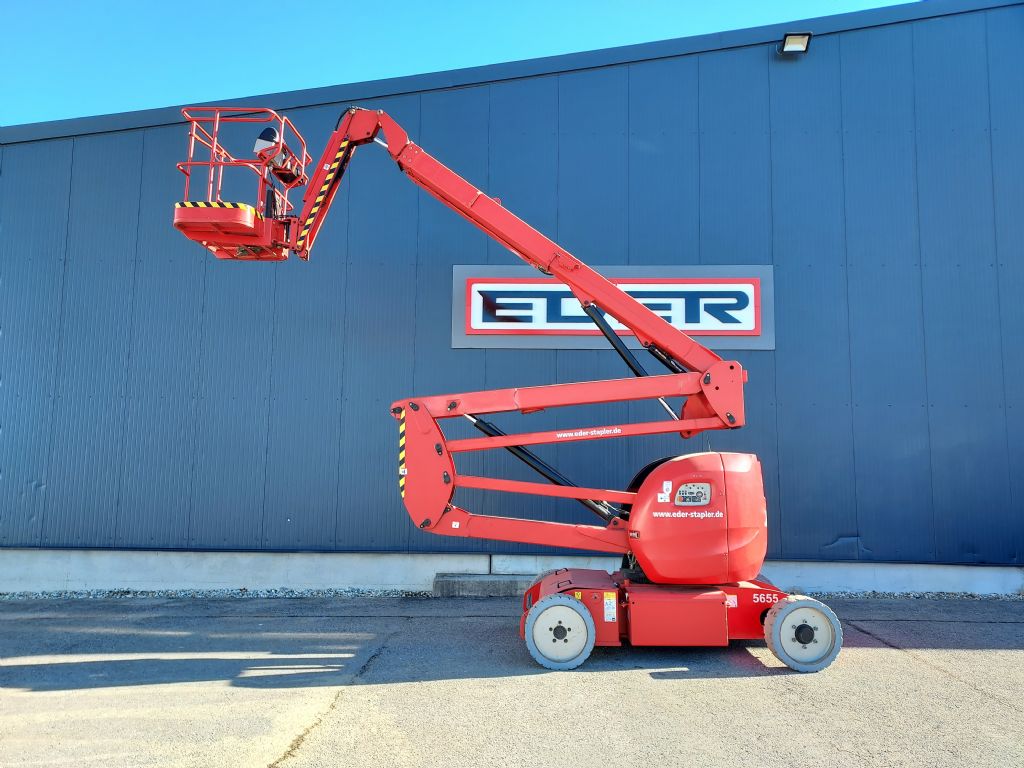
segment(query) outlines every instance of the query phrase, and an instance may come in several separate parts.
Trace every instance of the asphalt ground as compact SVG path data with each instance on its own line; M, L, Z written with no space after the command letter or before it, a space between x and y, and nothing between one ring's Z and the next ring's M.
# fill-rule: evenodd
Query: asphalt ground
M791 673L760 643L735 644L727 649L597 649L583 667L573 672L547 672L534 664L517 634L518 601L503 599L137 599L0 602L0 766L95 766L645 766L1024 766L1024 601L831 600L844 625L846 645L836 664L820 674Z

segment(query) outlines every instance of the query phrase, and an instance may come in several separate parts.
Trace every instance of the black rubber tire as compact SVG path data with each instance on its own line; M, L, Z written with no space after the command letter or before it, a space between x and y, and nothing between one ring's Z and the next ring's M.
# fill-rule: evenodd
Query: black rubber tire
M581 665L589 656L593 649L596 639L596 628L589 610L578 600L566 594L550 594L533 605L528 613L525 628L525 638L527 647L534 660L541 666L554 671L564 671L573 669ZM554 606L563 606L575 612L581 619L587 630L587 638L580 652L572 658L562 661L558 661L547 658L534 642L534 626L544 611Z
M838 655L841 649L843 640L842 626L836 614L824 604L812 598L800 595L790 595L774 604L768 612L764 622L764 633L767 646L777 658L793 670L804 673L821 671L830 665ZM785 618L798 609L807 607L813 609L821 613L832 629L833 641L830 647L824 648L821 656L811 662L799 661L786 652L781 633L785 630Z

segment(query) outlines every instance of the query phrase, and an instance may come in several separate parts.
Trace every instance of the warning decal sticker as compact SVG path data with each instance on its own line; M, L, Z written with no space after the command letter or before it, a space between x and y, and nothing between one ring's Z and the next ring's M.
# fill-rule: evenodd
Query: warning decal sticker
M604 592L604 622L615 622L617 619L617 592Z

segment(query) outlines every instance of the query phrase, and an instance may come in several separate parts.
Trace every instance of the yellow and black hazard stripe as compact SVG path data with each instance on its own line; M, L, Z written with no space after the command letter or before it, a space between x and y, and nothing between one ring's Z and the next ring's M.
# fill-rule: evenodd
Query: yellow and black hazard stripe
M252 206L244 203L237 203L214 201L184 201L175 203L175 208L223 208L247 210L261 218L264 216Z
M297 240L297 246L301 247L305 242L315 219L336 177L349 143L345 140L340 143L335 157L326 175L312 207L304 223Z
M407 470L405 461L406 457L406 434L405 411L403 408L400 416L399 423L399 451L398 456L399 460L398 464L399 484L399 488L401 496L404 500Z

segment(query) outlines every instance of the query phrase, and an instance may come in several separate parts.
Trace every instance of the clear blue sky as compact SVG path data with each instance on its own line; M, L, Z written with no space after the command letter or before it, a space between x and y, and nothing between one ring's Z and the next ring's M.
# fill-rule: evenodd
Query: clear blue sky
M241 0L207 3L194 0L3 0L5 70L0 107L0 124L16 124L207 101L437 71L653 41L822 16L898 3L884 0L502 0L406 0L363 2L320 0ZM294 42L274 47L274 39ZM210 19L224 22L219 30Z

